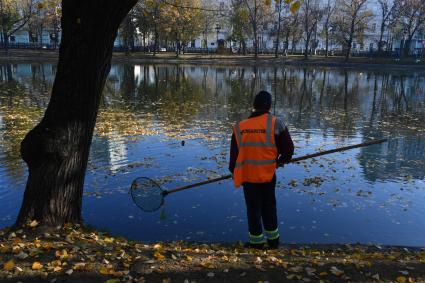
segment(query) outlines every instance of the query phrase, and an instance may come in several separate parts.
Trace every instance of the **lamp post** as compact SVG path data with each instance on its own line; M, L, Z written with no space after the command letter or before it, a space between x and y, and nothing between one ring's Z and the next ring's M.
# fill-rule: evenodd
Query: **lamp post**
M215 28L217 32L217 50L218 48L219 35L220 29L221 31L221 26L218 24L217 23Z

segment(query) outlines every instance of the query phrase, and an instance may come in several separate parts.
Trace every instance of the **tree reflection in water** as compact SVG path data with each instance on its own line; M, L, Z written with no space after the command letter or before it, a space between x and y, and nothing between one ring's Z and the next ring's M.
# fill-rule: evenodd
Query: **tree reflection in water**
M363 148L358 158L367 179L372 180L410 176L417 178L425 178L425 140L424 136L425 108L425 75L419 72L381 71L367 71L315 68L236 66L229 67L174 65L114 65L106 84L97 127L98 135L93 142L96 148L97 139L119 139L126 143L134 136L163 134L172 139L204 138L228 145L232 123L247 116L251 108L252 97L262 88L272 92L275 98L273 109L276 115L283 117L298 141L311 139L313 135L334 136L337 141L348 143L354 136L366 140L371 138L394 137L389 143L376 148ZM55 73L54 64L30 64L0 65L0 82L1 151L0 156L2 173L14 179L24 179L25 168L19 157L19 145L24 133L30 129L41 116L47 105Z

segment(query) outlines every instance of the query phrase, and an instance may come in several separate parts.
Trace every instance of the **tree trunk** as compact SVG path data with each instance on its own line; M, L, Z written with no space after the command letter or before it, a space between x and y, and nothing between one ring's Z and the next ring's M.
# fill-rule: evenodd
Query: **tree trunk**
M50 102L41 122L27 134L21 144L21 154L29 169L29 174L22 204L16 223L21 226L30 220L35 219L44 225L55 226L70 222L80 222L84 179L92 137L102 91L110 68L113 46L119 25L132 6L137 2L133 0L113 0L109 1L97 0L88 1L82 0L62 0L62 35L57 72L52 91Z
M276 39L275 57L276 58L278 58L280 36L281 30L281 24L282 18L281 20L282 15L281 14L282 6L282 2L279 2L279 6L278 11L279 15L278 16L278 27Z
M5 51L8 56L9 53L9 37L7 32L5 31L3 31L3 46Z
M348 62L349 58L350 58L352 45L354 37L355 29L355 21L356 17L355 16L351 23L350 34L349 33L349 38L347 42L347 49L345 59L346 62Z
M325 58L328 58L329 50L329 33L328 28L326 28L325 37Z
M158 33L156 24L155 23L154 34L154 51L153 56L156 56L156 53L158 49Z
M381 57L382 53L383 41L383 37L385 30L385 25L383 21L381 24L380 32L380 36L378 44L378 55L380 55Z
M410 52L411 46L413 36L414 35L410 36L405 40L403 48L403 57L406 58L409 56Z
M258 58L258 46L257 31L256 26L254 29L253 35L254 33L254 54L255 58Z
M309 47L310 35L308 31L307 32L305 43L305 47L304 58L306 60L308 59L309 51Z

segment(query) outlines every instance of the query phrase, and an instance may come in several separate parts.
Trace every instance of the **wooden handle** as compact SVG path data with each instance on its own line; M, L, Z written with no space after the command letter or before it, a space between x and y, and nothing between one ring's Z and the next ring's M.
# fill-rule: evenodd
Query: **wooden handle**
M387 139L383 139L379 140L374 140L367 142L359 144L348 146L320 152L299 157L293 159L288 163L294 163L308 159L329 154L333 153L340 152L356 148L364 147L377 144L383 143L387 141ZM208 184L232 178L231 174L228 175L224 175L220 177L189 185L177 188L170 190L166 190L162 193L165 195L176 192ZM283 165L280 163L279 167Z

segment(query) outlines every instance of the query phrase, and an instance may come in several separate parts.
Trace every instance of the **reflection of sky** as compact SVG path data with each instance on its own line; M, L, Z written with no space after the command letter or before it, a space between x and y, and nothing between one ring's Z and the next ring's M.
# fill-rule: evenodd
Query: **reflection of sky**
M424 246L425 221L422 216L425 212L425 154L423 133L425 118L424 92L425 76L420 73L380 73L323 69L283 69L243 67L217 68L213 66L139 66L114 65L105 88L104 100L108 109L129 111L142 120L149 116L149 127L160 130L158 136L126 137L120 128L113 129L107 136L94 135L86 179L83 215L87 223L129 237L148 241L185 239L205 241L233 241L246 239L245 205L241 191L233 189L231 182L227 181L169 195L166 200L165 219L160 220L160 212L150 214L141 212L130 200L127 189L135 177L144 176L163 180L165 188L173 188L227 173L228 149L232 123L248 114L252 95L260 89L269 89L276 99L275 114L285 120L296 143L296 156L361 142L374 138L391 137L388 143L322 157L298 164L289 165L278 171L278 204L281 235L285 242L358 242ZM0 226L12 224L18 211L25 179L18 182L8 177L8 169L0 167L0 205ZM30 83L27 67L18 65L17 79ZM320 185L308 184L310 178L318 178ZM4 154L0 152L0 160L6 160Z

